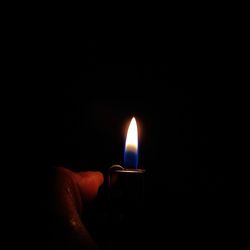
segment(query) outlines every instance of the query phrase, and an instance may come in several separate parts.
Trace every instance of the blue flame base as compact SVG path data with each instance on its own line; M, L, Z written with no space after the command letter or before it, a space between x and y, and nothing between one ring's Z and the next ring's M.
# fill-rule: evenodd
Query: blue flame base
M138 158L137 154L133 152L128 151L124 153L124 167L131 168L137 168L138 164Z

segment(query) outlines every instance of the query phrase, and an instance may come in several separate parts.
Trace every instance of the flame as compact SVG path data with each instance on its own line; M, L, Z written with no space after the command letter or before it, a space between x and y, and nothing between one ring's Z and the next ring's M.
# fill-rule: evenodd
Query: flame
M127 132L127 136L125 146L124 161L124 165L127 167L133 167L137 168L138 160L138 131L137 126L136 119L133 117L131 121Z

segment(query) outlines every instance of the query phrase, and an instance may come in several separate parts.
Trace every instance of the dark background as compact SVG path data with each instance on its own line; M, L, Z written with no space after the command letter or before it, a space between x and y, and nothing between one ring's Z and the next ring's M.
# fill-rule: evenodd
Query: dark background
M144 211L137 211L143 219L133 246L152 244L156 246L187 245L198 247L215 244L218 240L223 245L238 219L236 215L245 205L247 194L243 191L246 185L241 183L233 173L232 169L225 164L224 157L231 157L225 154L225 146L228 142L224 140L225 127L222 123L225 111L220 88L210 84L222 78L218 70L218 63L223 55L223 42L218 34L196 33L189 30L184 30L166 38L141 36L117 37L110 39L102 37L93 39L78 37L74 32L66 39L63 35L57 36L42 37L34 48L34 54L30 58L31 69L34 86L29 90L32 101L28 102L29 132L32 138L29 142L29 152L26 159L30 164L25 165L28 178L27 191L32 184L32 192L26 192L28 203L33 208L29 216L37 219L35 230L38 236L46 231L47 213L50 201L50 189L54 182L50 173L54 166L62 165L75 171L90 170L99 170L105 174L111 164L122 164L126 131L125 127L134 115L140 127L139 166L146 169L146 199ZM45 235L41 241L50 243ZM100 237L100 232L92 232L96 237Z

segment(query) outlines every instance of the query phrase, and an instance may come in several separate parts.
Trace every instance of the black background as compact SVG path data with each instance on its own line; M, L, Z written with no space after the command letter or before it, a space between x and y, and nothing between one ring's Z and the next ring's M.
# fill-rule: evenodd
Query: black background
M150 244L167 247L171 245L200 247L208 245L213 246L219 239L219 244L224 244L238 220L237 214L240 208L245 209L246 196L244 190L246 184L240 182L225 162L223 157L231 158L224 153L227 142L224 138L225 130L223 120L226 112L222 97L223 90L219 87L211 85L211 81L217 83L221 79L220 68L220 60L224 55L224 43L219 33L195 32L185 29L169 35L152 37L138 35L90 38L79 35L73 31L65 37L63 33L38 37L39 42L33 42L28 71L33 84L28 91L28 100L25 110L21 115L30 136L27 140L28 147L24 158L25 188L18 191L26 195L29 209L26 218L35 218L36 223L27 232L36 234L39 242L50 245L50 237L47 237L50 189L54 181L50 173L53 166L62 165L75 171L84 170L100 170L105 174L111 164L122 164L126 131L125 128L132 116L136 117L140 129L139 166L146 169L146 202L144 211L134 211L142 213L143 218L134 246L140 245L144 247Z

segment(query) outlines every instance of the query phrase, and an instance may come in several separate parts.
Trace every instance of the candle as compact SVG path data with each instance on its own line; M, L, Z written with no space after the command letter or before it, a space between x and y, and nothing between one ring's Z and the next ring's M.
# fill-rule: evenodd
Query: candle
M144 198L144 181L145 169L138 168L138 131L137 126L136 119L133 117L128 128L126 140L125 144L124 159L123 166L116 164L111 166L108 170L108 182L110 206L111 211L113 215L118 217L118 221L122 218L126 218L126 215L130 217L136 213L134 212L142 209Z

